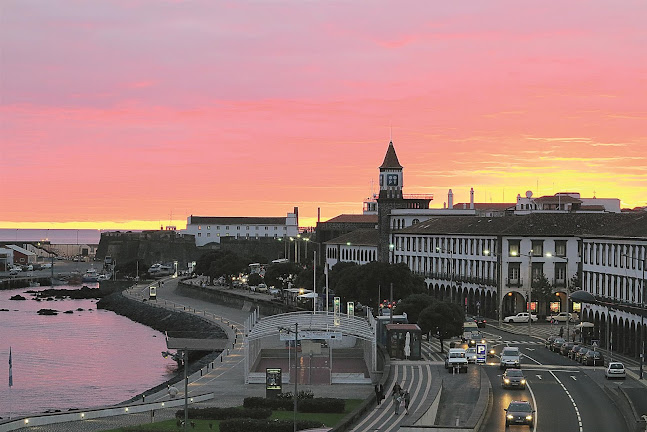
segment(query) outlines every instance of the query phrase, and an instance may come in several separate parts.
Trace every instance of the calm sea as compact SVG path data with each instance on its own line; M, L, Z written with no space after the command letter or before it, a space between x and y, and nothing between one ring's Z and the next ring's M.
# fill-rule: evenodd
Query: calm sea
M22 289L0 291L0 309L9 309L0 313L0 417L8 418L8 414L33 414L52 409L89 408L122 402L171 378L176 365L172 360L163 358L161 354L166 348L163 334L109 311L96 309L96 300L78 300L36 301ZM10 345L12 349L13 371L13 388L8 387L9 366L8 362ZM60 313L55 316L41 316L36 313L41 308L56 309ZM13 301L8 299L17 293L27 297L27 301ZM61 313L73 309L73 314ZM90 288L99 285L89 283ZM78 288L61 286L65 289Z

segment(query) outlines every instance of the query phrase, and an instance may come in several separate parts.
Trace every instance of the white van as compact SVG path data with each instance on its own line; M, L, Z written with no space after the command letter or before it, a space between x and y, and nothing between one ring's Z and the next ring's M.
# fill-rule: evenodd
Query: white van
M513 367L517 368L521 367L520 362L520 352L518 347L506 347L501 351L500 360L500 370L509 367Z
M466 354L466 350L462 348L450 348L447 354L445 361L445 368L452 372L452 369L458 368L460 373L462 371L467 372L468 364L468 360Z

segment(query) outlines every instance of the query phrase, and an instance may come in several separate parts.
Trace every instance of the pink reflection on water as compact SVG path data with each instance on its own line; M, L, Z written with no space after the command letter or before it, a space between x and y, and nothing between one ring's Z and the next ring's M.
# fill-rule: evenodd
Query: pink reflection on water
M40 412L50 409L88 408L122 402L170 378L170 371L175 370L175 362L162 358L161 351L166 349L163 334L109 311L96 310L96 300L81 300L35 301L21 289L17 290L0 291L0 309L10 309L0 314L0 376L8 377L8 347L12 346L14 387L7 391L0 392L0 417L6 417L9 412L26 414ZM41 308L57 309L60 313L55 316L41 316L36 313ZM9 297L17 293L29 298L25 301L9 301ZM72 314L62 313L72 309Z

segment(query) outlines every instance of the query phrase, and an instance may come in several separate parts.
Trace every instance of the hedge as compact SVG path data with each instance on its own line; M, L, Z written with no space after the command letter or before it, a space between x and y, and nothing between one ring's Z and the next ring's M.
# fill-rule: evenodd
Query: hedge
M221 421L219 425L221 432L248 432L252 431L257 432L292 432L294 424L292 420L268 420L246 419L230 419ZM323 426L321 422L309 420L297 420L297 430L302 430L307 429L318 428Z
M188 408L188 415L190 419L221 420L236 418L266 419L270 417L272 410L268 408L243 408L243 409L231 407L227 408L211 407L205 408ZM174 416L179 419L184 419L184 410L178 410Z
M343 413L345 410L345 400L336 398L315 398L313 399L303 399L298 402L298 411L306 413ZM273 410L283 410L288 411L293 409L293 401L288 399L280 399L256 397L249 397L244 399L243 406L250 409L255 408L267 408Z
M297 407L299 412L310 413L343 413L345 410L345 400L336 398L317 398L313 399L305 399L300 401Z

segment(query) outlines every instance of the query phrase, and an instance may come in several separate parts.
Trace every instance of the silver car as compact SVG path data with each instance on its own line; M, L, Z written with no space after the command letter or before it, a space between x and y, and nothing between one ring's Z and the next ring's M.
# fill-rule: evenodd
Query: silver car
M605 379L619 378L626 379L626 371L623 363L619 362L611 362L608 366L605 371Z

